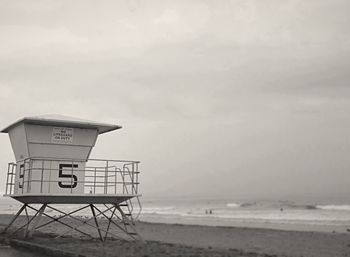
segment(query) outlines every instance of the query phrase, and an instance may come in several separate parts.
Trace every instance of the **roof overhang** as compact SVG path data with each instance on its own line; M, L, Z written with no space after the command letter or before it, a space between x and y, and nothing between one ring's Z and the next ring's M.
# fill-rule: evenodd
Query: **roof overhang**
M70 117L58 115L42 115L44 116L25 117L11 124L5 128L0 131L0 132L4 133L8 133L12 128L22 123L38 125L51 126L60 126L78 128L93 129L97 129L99 134L101 134L122 128L121 126L113 124L103 123L86 120Z

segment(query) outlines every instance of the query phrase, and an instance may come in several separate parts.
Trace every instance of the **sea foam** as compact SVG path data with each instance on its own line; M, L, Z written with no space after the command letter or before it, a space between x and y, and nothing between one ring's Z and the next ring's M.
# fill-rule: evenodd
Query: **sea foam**
M350 211L350 205L318 205L316 206L318 209L327 210L331 210L346 211Z

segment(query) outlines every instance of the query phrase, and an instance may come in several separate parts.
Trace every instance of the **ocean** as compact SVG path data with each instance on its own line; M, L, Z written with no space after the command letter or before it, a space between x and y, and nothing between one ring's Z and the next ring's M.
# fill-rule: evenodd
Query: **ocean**
M178 199L146 199L141 199L142 203L142 211L139 218L141 221L161 223L202 225L213 226L232 226L262 228L289 230L332 232L349 233L350 225L350 205L329 203L323 204L303 204L291 201L285 201L281 200L275 201L271 200L247 201L234 201L218 199L192 199L188 198ZM15 214L20 207L20 203L6 197L0 197L0 214ZM68 205L62 206L60 207L67 211L74 210L76 206ZM90 216L89 209L78 214L84 216ZM58 215L53 211L51 215Z

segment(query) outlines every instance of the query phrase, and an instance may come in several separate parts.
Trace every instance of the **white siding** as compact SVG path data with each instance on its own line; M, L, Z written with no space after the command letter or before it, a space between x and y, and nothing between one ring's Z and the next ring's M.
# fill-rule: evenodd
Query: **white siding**
M30 157L60 158L77 159L81 159L86 160L89 156L91 149L94 145L97 137L97 129L86 129L74 128L72 144L59 144L52 142L52 133L55 126L47 126L25 124L27 133L29 153Z
M24 124L23 123L16 126L9 131L9 135L12 147L15 157L16 161L18 161L27 158L29 155L28 151L27 142Z

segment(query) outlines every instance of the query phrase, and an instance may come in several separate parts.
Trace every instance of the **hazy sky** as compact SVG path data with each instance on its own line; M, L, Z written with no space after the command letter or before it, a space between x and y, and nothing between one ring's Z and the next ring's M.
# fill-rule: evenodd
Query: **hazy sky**
M100 136L92 154L94 158L134 159L142 161L141 189L144 196L184 196L242 198L261 198L318 200L323 198L343 200L350 196L350 20L348 0L302 0L176 1L0 1L0 123L1 128L24 116L55 113L122 125L124 129ZM8 136L0 134L1 191L4 191L7 163L14 160Z

